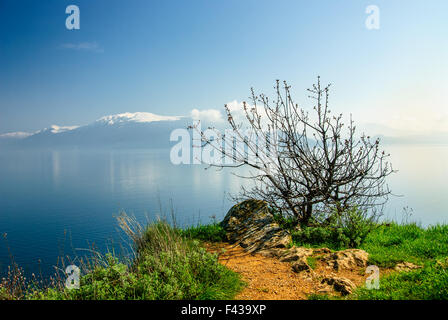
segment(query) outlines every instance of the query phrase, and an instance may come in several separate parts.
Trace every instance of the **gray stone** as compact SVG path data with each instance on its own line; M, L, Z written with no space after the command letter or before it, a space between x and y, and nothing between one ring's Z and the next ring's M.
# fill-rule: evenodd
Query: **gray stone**
M307 257L312 255L313 253L313 249L306 248L302 247L294 247L286 251L279 257L281 262L292 262L301 260L305 260Z
M327 254L322 257L322 261L326 262L329 266L336 270L347 269L353 269L361 267L366 267L367 265L369 255L366 251L358 249L347 249L345 250L338 251L331 253Z
M286 248L291 242L291 237L288 231L284 230L276 223L273 215L269 210L266 202L259 200L246 200L236 205L231 208L220 225L227 231L227 238L230 243L237 243L243 247L246 251L251 252L265 251L274 248Z
M412 263L408 262L403 262L397 264L394 269L397 271L402 272L406 272L411 271L413 270L422 268L422 266L416 265Z
M305 260L300 260L296 262L292 265L292 270L297 273L299 273L303 271L311 271L311 267L309 266Z
M343 295L347 295L352 293L356 286L354 284L351 280L341 277L331 276L329 276L322 279L321 283L323 284L327 284L333 287L335 291L339 292Z

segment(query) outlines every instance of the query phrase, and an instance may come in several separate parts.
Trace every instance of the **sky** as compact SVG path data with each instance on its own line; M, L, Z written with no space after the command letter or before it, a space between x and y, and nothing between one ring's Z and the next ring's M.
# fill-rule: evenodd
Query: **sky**
M448 132L448 40L448 1L444 0L368 0L321 0L311 1L289 0L185 0L181 1L117 0L0 0L0 134L17 131L32 132L52 125L69 126L88 124L106 115L128 112L148 112L168 116L188 115L206 110L217 109L210 113L223 112L224 103L248 100L251 87L272 96L275 79L286 80L291 84L296 101L307 110L312 106L306 92L320 74L323 83L332 83L330 101L334 113L352 114L354 119L373 134L400 135L435 135ZM66 26L68 5L77 5L80 11L80 30L69 30ZM368 29L365 23L370 14L365 12L368 5L376 5L379 10L379 29Z

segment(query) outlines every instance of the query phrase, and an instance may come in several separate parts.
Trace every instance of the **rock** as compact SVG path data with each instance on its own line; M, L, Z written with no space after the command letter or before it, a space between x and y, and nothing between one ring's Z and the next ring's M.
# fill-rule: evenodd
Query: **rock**
M336 270L347 269L352 269L360 267L367 267L368 255L366 251L358 249L346 249L348 250L343 250L332 253L327 254L322 257L322 261L326 262L329 266Z
M332 287L326 284L322 284L321 287L320 285L316 292L319 294L328 294L332 292Z
M405 272L413 270L422 268L422 266L416 265L412 263L408 262L404 262L402 263L398 263L395 267L394 269L397 271L401 272Z
M232 207L227 214L220 225L226 230L228 241L232 243L238 243L249 252L257 252L263 250L265 251L274 248L286 248L291 242L291 237L288 231L284 230L275 222L274 217L269 210L266 202L259 200L246 200Z
M313 249L306 248L300 247L294 247L284 252L279 258L280 262L291 262L303 260L306 260L307 257L312 255L313 253Z
M343 295L347 295L352 293L356 286L354 284L351 280L341 277L329 276L322 279L321 283L323 284L327 284L333 287L335 291L339 292Z
M282 248L270 248L266 249L263 249L257 252L260 254L266 257L271 258L278 258L282 256L286 251L288 249Z
M330 249L323 247L324 248L319 248L313 249L313 254L328 254L332 252Z
M305 260L298 260L300 261L296 261L292 266L292 270L297 273L299 273L303 271L310 271L312 270L310 266L309 266Z

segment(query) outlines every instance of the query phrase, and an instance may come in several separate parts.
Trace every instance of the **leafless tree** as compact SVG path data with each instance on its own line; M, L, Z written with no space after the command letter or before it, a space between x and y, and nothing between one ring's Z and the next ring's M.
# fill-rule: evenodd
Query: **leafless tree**
M254 89L251 90L251 104L243 103L243 120L239 121L235 118L236 112L225 105L228 123L232 129L223 134L216 130L210 135L210 130L200 131L201 140L204 144L212 147L222 157L209 165L221 168L228 167L250 167L249 173L243 177L253 180L253 188L242 188L239 198L253 198L265 200L284 215L292 215L299 223L307 225L313 222L323 223L335 215L340 215L346 210L354 206L371 215L378 215L391 192L384 180L394 171L387 159L389 155L379 149L380 142L378 138L374 140L364 134L356 136L356 127L351 117L348 126L344 126L342 114L333 115L329 108L329 85L322 88L319 77L317 82L308 91L315 104L311 114L298 106L293 100L290 93L290 86L285 82L276 81L275 90L275 99L271 100L264 94L256 95Z

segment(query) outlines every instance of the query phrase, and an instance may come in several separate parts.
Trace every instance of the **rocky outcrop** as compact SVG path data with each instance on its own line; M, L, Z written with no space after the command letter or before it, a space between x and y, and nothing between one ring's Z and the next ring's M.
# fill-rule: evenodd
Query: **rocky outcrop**
M411 271L413 270L422 268L422 266L416 265L412 263L408 262L403 262L397 264L394 269L397 271L402 272L406 272Z
M321 282L322 284L326 284L332 287L336 291L340 292L342 295L346 295L351 294L356 287L354 283L350 280L346 278L333 276L330 276L323 278Z
M231 208L220 225L226 230L229 243L237 243L250 252L256 252L264 250L269 250L275 248L286 248L291 242L291 237L288 231L284 230L276 223L273 215L269 210L266 202L258 200L247 200L238 204Z
M361 267L367 267L368 258L368 254L366 251L358 249L347 249L326 254L320 259L327 264L329 268L333 268L334 270L338 271L342 269L353 269Z
M297 273L304 271L312 271L311 267L307 264L307 258L313 254L313 249L300 247L293 247L289 249L281 249L277 248L267 249L260 251L259 253L267 257L273 257L279 259L280 262L287 262L292 263L292 270Z
M313 253L313 249L300 247L294 247L285 251L279 256L279 260L282 262L294 262L303 260L306 261L306 258L312 255Z
M317 248L313 249L313 254L319 255L324 254L328 254L332 252L329 248L324 247L322 248Z

